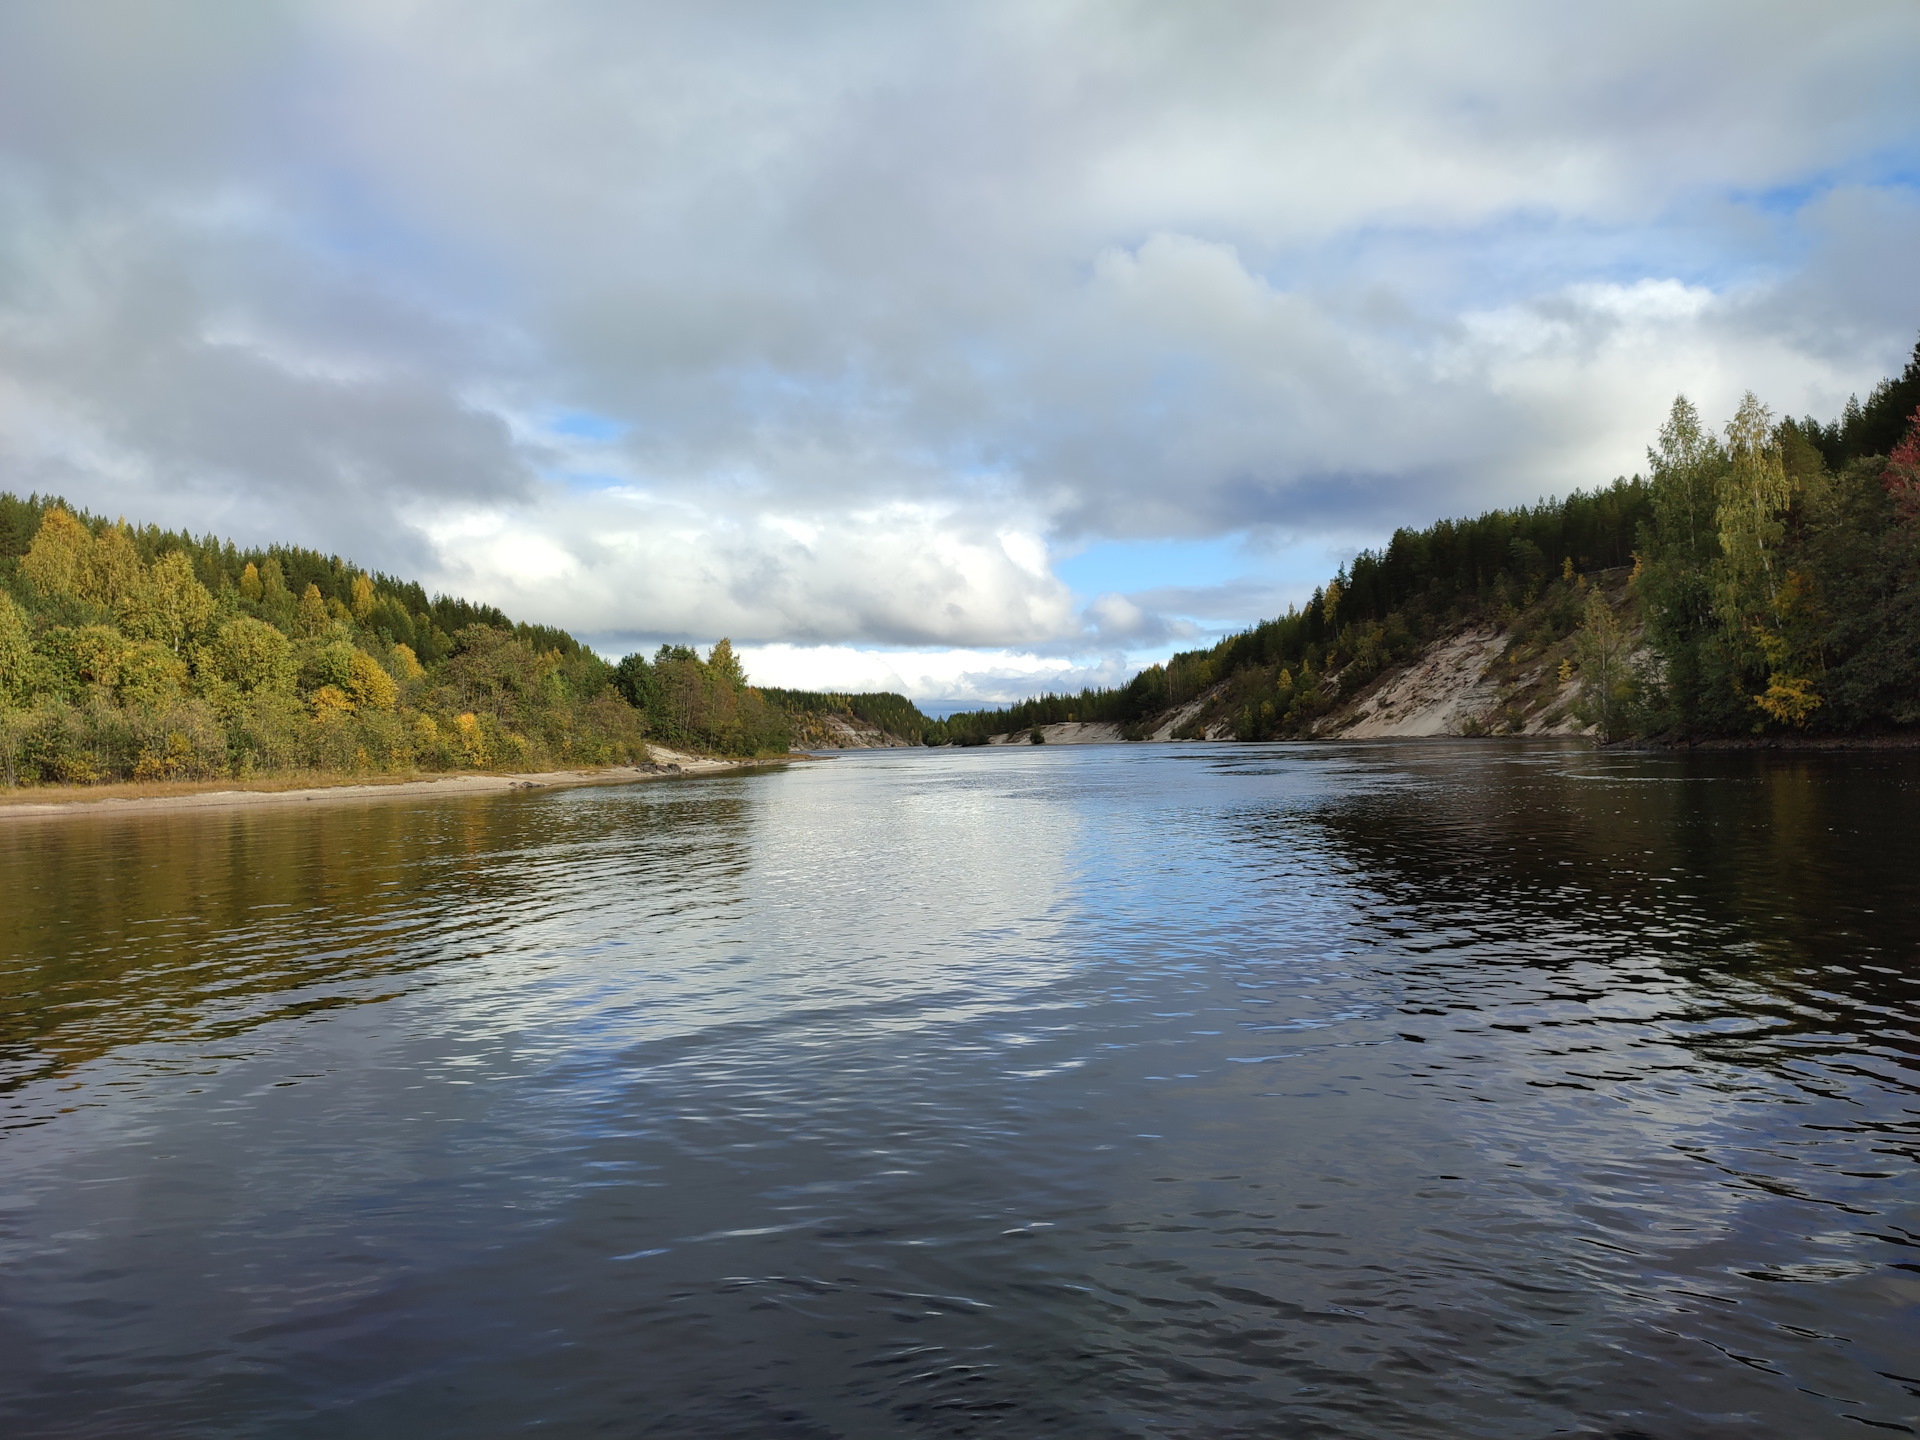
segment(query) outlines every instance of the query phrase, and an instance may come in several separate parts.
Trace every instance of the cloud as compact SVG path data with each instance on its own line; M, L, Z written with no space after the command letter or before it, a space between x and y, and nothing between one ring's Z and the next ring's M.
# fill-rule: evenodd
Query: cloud
M755 684L838 693L893 692L911 697L926 713L943 717L957 710L996 707L1038 693L1078 693L1081 689L1122 684L1140 667L1124 655L1112 654L1092 663L1078 663L1016 650L934 649L907 650L780 644L740 649L750 678Z
M6 283L0 294L0 376L6 395L0 441L11 489L65 492L78 503L135 517L343 550L375 565L432 564L435 553L401 521L401 511L495 503L534 494L536 454L515 443L502 416L460 396L488 342L483 328L459 324L304 253L268 217L182 214L155 206L104 214L94 207L57 213L17 187L0 192Z
M901 501L816 518L754 508L727 515L626 489L575 495L544 493L529 510L466 511L448 518L427 506L413 521L433 542L449 581L469 593L493 594L510 613L566 612L576 627L620 647L645 639L701 639L724 634L745 643L832 641L852 636L882 644L997 645L1045 642L1068 632L1074 623L1071 593L1038 562L1045 549L1036 536L953 513L949 507Z
M1782 410L1827 415L1902 359L1920 318L1915 177L1920 108L1909 74L1920 22L1911 5L1650 7L973 4L333 3L198 9L15 7L0 15L0 456L9 489L56 488L99 510L322 546L614 642L669 637L1105 658L1257 618L1301 583L1256 565L1201 587L1153 572L1076 596L1054 559L1096 541L1244 536L1271 551L1343 552L1406 525L1600 482L1634 467L1676 389L1717 415L1750 385Z

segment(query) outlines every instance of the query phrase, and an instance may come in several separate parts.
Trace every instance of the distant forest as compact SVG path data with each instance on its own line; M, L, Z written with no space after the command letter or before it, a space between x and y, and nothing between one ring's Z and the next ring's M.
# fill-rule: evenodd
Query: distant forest
M1332 704L1445 631L1479 619L1506 626L1523 617L1560 637L1577 630L1583 712L1605 737L1661 736L1680 741L1780 732L1845 733L1920 725L1920 343L1904 370L1832 421L1776 419L1751 394L1717 435L1681 396L1649 453L1649 471L1598 490L1395 533L1383 551L1364 551L1297 610L1140 672L1124 686L1040 696L1009 707L949 715L931 743L982 744L990 737L1069 720L1116 723L1129 738L1144 738L1147 722L1207 695L1205 716L1225 716L1238 739L1303 735ZM1587 589L1586 575L1630 568L1636 626L1624 624Z
M796 739L803 743L831 744L831 738L819 732L818 717L834 714L887 733L912 745L936 745L945 743L942 723L925 716L908 698L893 692L833 693L762 687L767 701L792 717L796 726ZM815 739L801 733L804 729L820 737Z

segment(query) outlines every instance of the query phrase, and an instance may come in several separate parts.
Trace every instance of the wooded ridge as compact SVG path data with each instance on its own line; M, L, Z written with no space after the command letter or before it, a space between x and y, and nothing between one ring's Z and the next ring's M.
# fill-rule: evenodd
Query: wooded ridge
M1124 686L1040 696L1009 707L950 715L935 736L964 746L1066 722L1111 724L1126 738L1302 738L1345 728L1343 708L1422 657L1478 628L1508 638L1475 661L1497 658L1511 672L1554 647L1565 696L1547 696L1538 677L1462 723L1474 733L1526 729L1545 705L1605 738L1652 737L1681 742L1761 735L1845 736L1920 727L1920 343L1905 369L1832 421L1776 419L1751 392L1716 434L1682 395L1648 453L1648 471L1595 491L1396 533L1384 550L1363 552L1297 610L1138 673Z

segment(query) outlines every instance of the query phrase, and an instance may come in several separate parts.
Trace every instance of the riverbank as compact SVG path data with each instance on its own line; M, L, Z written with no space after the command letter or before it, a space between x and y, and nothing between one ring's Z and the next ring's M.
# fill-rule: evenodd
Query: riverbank
M1677 741L1657 737L1628 739L1610 743L1601 748L1616 752L1680 753L1693 752L1747 752L1751 751L1788 752L1885 750L1908 750L1920 748L1920 732L1882 732L1869 734L1837 735L1775 734L1747 737L1717 737L1688 741Z
M0 821L191 810L248 808L274 805L455 796L541 789L630 784L772 766L818 757L802 754L760 759L735 760L688 754L650 745L648 763L537 772L456 772L436 775L315 777L310 774L277 775L250 782L219 780L196 782L127 782L93 786L41 787L0 792Z

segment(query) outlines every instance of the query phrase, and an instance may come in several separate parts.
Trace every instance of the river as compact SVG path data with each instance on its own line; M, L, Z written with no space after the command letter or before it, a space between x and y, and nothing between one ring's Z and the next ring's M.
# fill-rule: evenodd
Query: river
M1542 1436L1745 1437L1920 1431L1920 754L1634 756L1519 741L1355 745L1038 747L866 753L775 772L589 790L0 823L0 1430L15 1436Z

